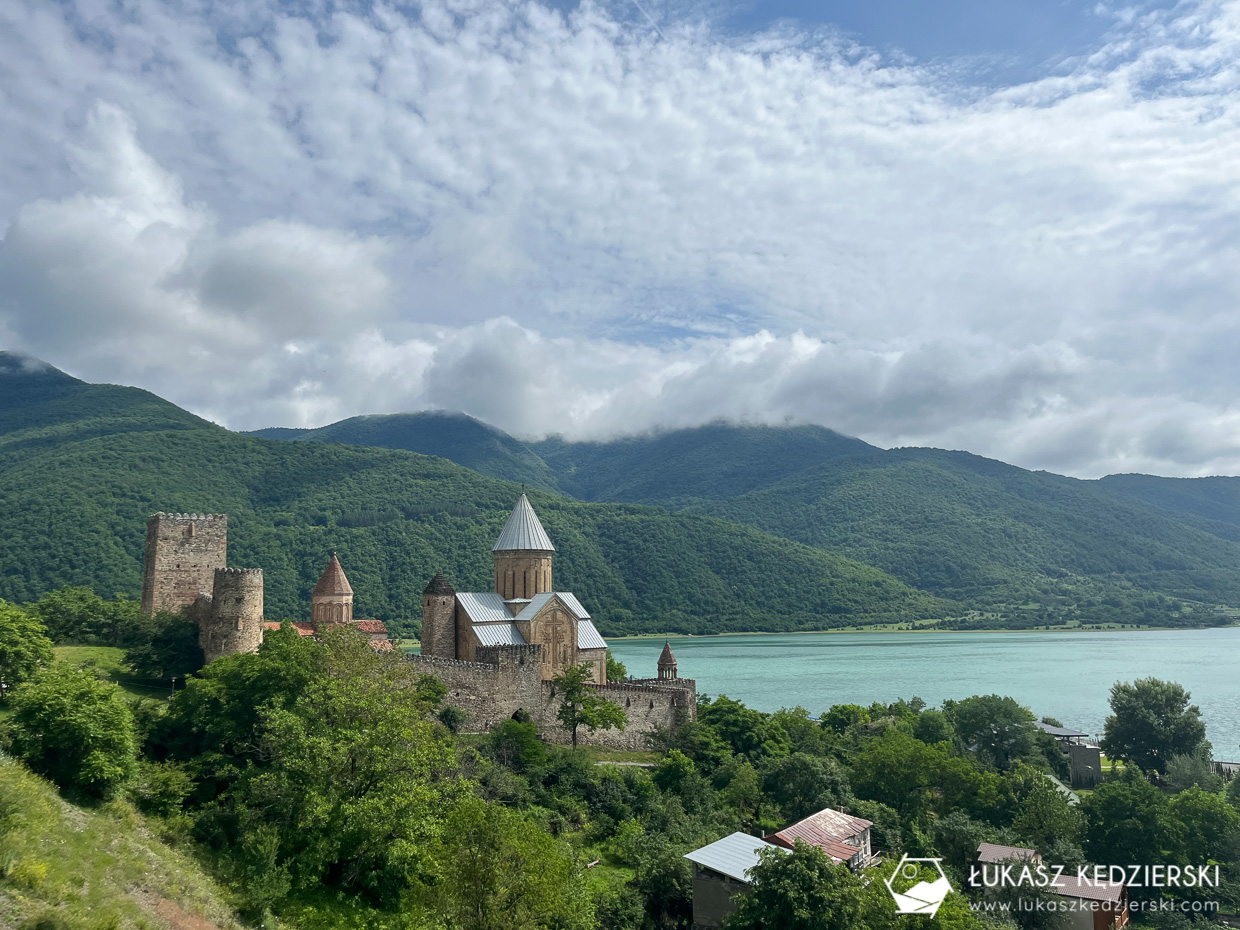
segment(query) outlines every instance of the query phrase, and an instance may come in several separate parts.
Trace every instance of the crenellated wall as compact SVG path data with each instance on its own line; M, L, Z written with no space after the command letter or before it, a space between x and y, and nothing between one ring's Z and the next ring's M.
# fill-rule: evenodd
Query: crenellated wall
M572 736L562 728L556 716L561 702L551 682L540 681L541 651L539 645L481 647L477 649L477 661L460 661L431 656L411 655L407 658L421 670L438 678L449 689L445 702L461 708L469 715L463 727L470 732L484 732L523 709L529 714L547 741L568 744ZM578 731L578 742L618 749L647 749L647 736L658 728L669 729L696 717L696 688L692 679L678 679L675 689L642 683L622 683L591 686L599 694L624 709L629 720L625 730Z

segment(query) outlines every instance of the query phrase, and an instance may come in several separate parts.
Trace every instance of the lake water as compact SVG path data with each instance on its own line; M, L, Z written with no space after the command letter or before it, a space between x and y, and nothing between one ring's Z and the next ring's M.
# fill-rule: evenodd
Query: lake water
M1240 627L1194 631L1125 631L1100 633L885 633L783 634L672 638L680 676L696 679L699 693L725 694L763 712L800 705L817 715L835 703L884 703L917 695L931 705L976 694L996 693L1013 697L1038 715L1058 718L1065 726L1100 734L1108 712L1109 689L1114 682L1152 676L1178 682L1190 691L1205 719L1216 759L1240 759ZM654 677L663 639L618 639L608 642L613 654L634 677Z

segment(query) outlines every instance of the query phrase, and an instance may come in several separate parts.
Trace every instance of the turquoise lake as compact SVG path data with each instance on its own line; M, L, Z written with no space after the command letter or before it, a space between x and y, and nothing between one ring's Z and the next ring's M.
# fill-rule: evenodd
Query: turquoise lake
M1240 627L1194 631L1125 631L1101 633L893 633L783 634L671 638L681 677L696 679L699 693L725 694L763 712L801 705L816 715L837 703L868 704L918 696L934 707L943 700L991 693L1012 696L1039 716L1051 716L1087 733L1100 733L1107 715L1109 688L1117 681L1151 676L1182 683L1203 712L1216 759L1240 760ZM614 657L635 677L654 677L663 639L617 639L609 642Z

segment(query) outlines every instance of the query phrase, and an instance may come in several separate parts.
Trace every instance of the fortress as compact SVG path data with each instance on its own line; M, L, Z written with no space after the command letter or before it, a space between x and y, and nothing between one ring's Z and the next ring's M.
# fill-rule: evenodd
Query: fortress
M546 740L569 742L571 737L556 720L560 705L553 679L570 667L590 663L595 693L625 710L629 722L624 730L580 731L579 742L623 749L646 749L646 737L657 729L671 729L696 716L696 683L678 676L676 660L668 644L659 659L656 678L608 682L606 676L606 644L584 607L573 594L553 588L553 546L526 496L522 494L493 548L494 591L457 593L444 575L436 573L423 592L422 654L407 656L418 671L438 678L448 689L446 702L466 712L465 728L484 732L496 723L523 713L535 721ZM156 514L148 522L142 604L142 612L186 611L197 624L206 663L223 656L259 650L265 629L280 626L263 619L263 569L227 567L227 516L222 514ZM393 649L380 621L353 619L353 591L334 552L313 593L311 621L291 623L300 635L313 636L324 626L347 625L368 636L377 652Z

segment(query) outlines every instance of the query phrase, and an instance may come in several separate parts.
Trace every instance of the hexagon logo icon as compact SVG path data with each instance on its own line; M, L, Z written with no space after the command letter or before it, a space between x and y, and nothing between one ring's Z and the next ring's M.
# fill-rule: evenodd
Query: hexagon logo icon
M897 906L897 914L916 914L934 917L943 901L952 889L949 881L942 868L940 858L911 858L906 855L901 858L892 875L884 881ZM922 869L928 865L938 876L932 882L921 878Z

